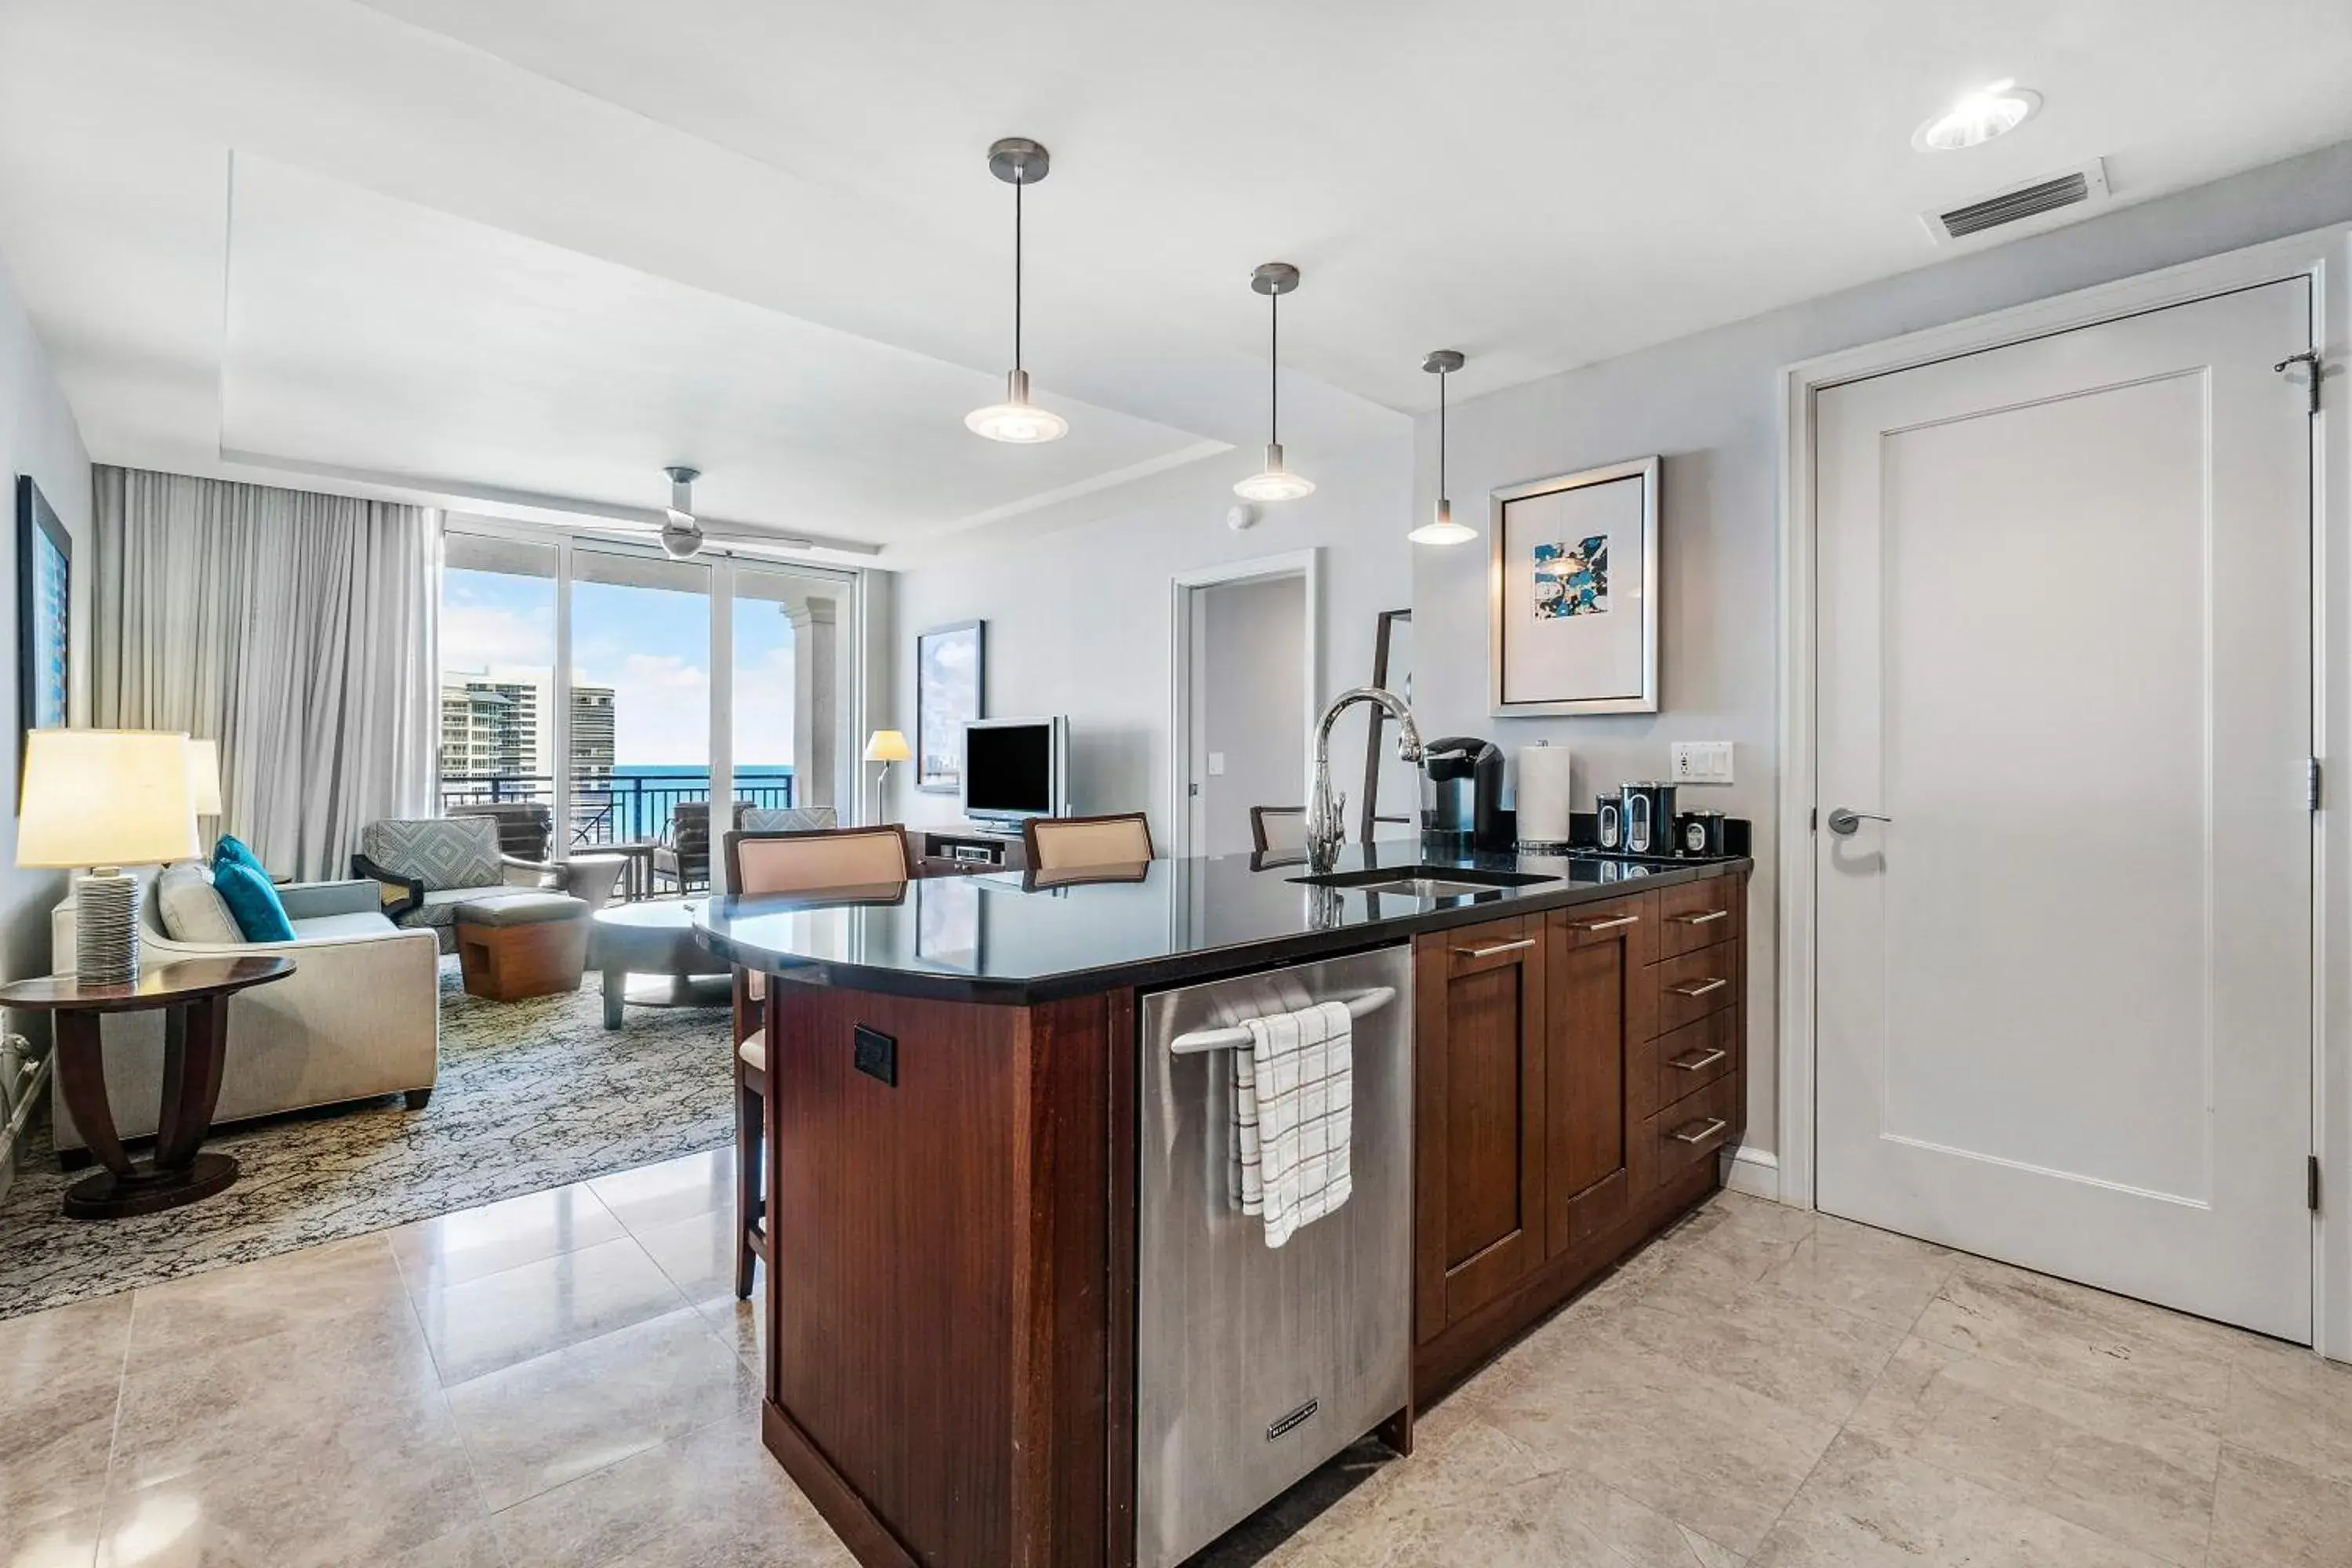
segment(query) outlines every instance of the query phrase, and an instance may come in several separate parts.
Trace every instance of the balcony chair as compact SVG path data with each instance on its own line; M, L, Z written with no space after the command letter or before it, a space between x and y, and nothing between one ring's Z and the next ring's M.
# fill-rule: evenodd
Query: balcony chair
M679 895L709 886L710 814L708 801L679 801L673 805L671 819L662 840L652 852L652 872L656 884L666 879ZM735 802L730 826L740 828L747 807L744 802Z

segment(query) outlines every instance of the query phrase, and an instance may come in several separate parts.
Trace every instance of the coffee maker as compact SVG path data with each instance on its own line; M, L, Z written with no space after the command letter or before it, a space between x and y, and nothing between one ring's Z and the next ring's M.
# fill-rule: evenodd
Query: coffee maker
M1462 854L1476 850L1508 851L1513 836L1503 819L1502 799L1505 763L1500 748L1477 737L1455 736L1425 744L1422 766L1422 825L1423 847L1433 852Z

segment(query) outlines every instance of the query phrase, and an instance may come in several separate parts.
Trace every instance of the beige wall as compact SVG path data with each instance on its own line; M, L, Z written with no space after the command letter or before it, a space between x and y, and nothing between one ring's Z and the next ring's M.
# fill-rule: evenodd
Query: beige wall
M29 473L73 539L72 704L76 722L87 722L89 707L90 595L96 563L92 531L90 461L70 411L54 382L46 353L8 282L0 278L0 464L7 470L6 545L0 549L0 616L6 628L0 648L6 672L0 679L8 797L10 805L0 831L0 942L5 942L5 974L11 979L49 972L48 914L64 892L63 873L16 869L15 782L19 771L20 722L17 713L17 606L15 478ZM31 1019L14 1017L8 1026L25 1033Z
M976 617L988 621L986 712L992 716L1067 715L1071 722L1071 795L1079 813L1145 809L1157 844L1171 843L1172 577L1193 568L1321 547L1323 697L1369 679L1378 612L1405 605L1411 588L1407 532L1412 452L1401 421L1399 437L1334 454L1292 454L1292 465L1319 484L1313 496L1265 508L1263 521L1244 532L1226 527L1234 479L1256 469L1258 453L1236 451L1089 500L1081 520L1007 548L898 574L895 588L891 723L915 736L913 638L925 627ZM916 792L908 768L891 770L889 813L919 826L961 821L957 797ZM1352 798L1360 789L1365 721L1351 713L1334 732L1335 772ZM1383 801L1408 802L1412 777L1392 763Z

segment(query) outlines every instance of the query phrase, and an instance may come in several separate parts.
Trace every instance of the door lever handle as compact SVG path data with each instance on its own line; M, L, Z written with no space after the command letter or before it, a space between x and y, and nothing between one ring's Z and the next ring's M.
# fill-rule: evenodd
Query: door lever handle
M1841 837L1850 837L1857 831L1861 823L1865 820L1891 824L1891 816L1874 813L1857 811L1848 807L1832 807L1825 818L1825 825L1832 834Z

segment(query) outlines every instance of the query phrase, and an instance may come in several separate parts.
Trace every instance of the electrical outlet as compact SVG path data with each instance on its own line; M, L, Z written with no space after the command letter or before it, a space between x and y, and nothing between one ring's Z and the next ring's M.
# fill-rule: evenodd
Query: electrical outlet
M1726 742L1674 742L1670 747L1670 778L1678 784L1727 784L1733 783L1733 743Z
M1223 776L1226 770L1226 762L1225 753L1214 751L1207 752L1206 763L1207 773L1211 776Z

